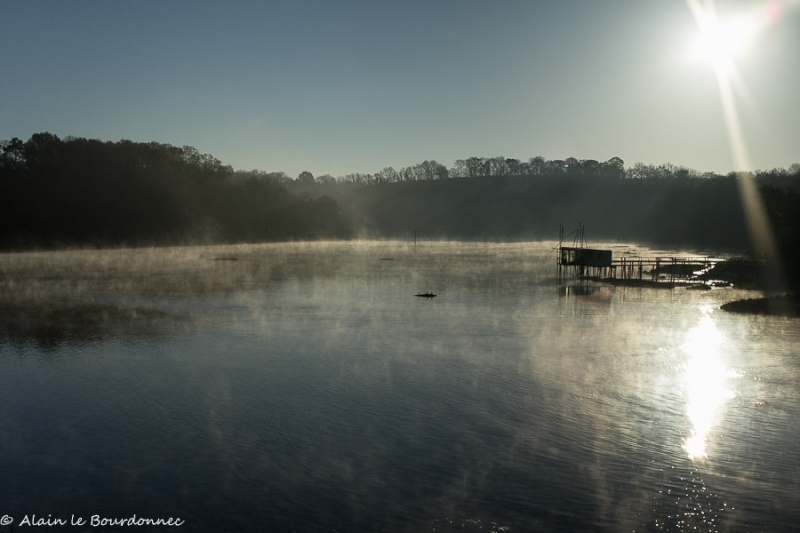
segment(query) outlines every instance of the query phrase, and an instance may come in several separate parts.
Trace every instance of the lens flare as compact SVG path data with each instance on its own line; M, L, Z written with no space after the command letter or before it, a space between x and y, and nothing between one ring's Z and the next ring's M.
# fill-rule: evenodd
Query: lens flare
M765 209L753 177L749 170L753 168L748 153L734 94L734 82L741 82L734 62L746 53L759 32L780 15L779 5L771 4L766 11L742 16L736 20L722 21L717 15L713 0L701 4L700 0L685 0L697 23L699 34L695 50L697 55L708 59L715 71L726 128L735 166L737 170L740 194L751 238L755 251L773 265L779 265L778 250ZM776 266L776 271L771 273L774 283L781 287L783 276Z

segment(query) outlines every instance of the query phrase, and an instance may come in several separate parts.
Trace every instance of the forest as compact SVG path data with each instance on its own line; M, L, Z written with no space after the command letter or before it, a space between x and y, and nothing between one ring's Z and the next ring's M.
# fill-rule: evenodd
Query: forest
M249 242L275 240L333 238L347 236L346 217L330 198L293 195L286 190L282 175L236 172L213 157L186 146L180 147L157 143L109 142L79 138L60 139L50 133L36 133L26 143L16 139L3 142L0 158L0 249L50 248L69 246L130 246L186 243Z
M702 174L680 166L636 164L627 168L618 156L604 162L578 159L548 160L538 155L525 161L500 157L472 157L456 161L451 169L433 160L396 170L389 166L373 174L316 177L305 171L294 179L281 172L239 171L191 147L127 141L111 142L38 133L26 141L16 138L0 142L0 250L44 249L77 246L127 246L366 238L408 238L486 240L556 239L561 223L569 229L582 222L593 240L635 241L652 245L681 246L739 255L754 252L740 197L741 174ZM798 261L794 245L800 237L800 164L789 168L756 172L749 176L757 185L776 236L787 260Z

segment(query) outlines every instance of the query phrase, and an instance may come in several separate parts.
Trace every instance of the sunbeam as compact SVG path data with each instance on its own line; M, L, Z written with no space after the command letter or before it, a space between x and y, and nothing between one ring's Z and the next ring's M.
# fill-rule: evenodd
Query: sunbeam
M737 81L737 87L744 85L736 69L735 60L746 54L758 31L764 28L774 17L774 10L769 10L765 16L742 16L736 20L722 21L717 15L713 0L703 3L698 0L687 0L687 4L698 25L698 35L695 51L697 56L710 62L716 76L724 119L735 167L737 171L740 195L754 249L772 265L779 265L779 253L769 221L751 172L752 166L736 103L733 84ZM782 274L778 271L769 273L778 285L782 286Z

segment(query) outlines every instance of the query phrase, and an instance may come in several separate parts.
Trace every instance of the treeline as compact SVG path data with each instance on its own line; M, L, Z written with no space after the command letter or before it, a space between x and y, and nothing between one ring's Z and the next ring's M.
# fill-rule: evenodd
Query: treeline
M434 160L427 160L415 165L400 168L386 167L374 173L354 173L336 177L326 174L316 178L309 172L302 172L296 180L304 184L315 183L324 184L343 183L365 185L376 185L402 182L443 180L455 178L502 177L520 176L525 177L559 177L604 180L635 179L691 179L696 178L709 179L726 177L712 172L699 173L695 170L671 164L652 165L638 163L626 169L621 158L613 157L606 161L573 158L548 160L540 156L533 157L526 161L499 156L495 157L474 157L456 160L451 169ZM792 177L800 174L800 164L794 164L788 169L776 169L754 173L756 178L790 184ZM293 181L283 174L284 181ZM737 175L731 172L728 177Z
M750 241L740 194L740 175L701 174L677 165L637 165L627 168L618 156L603 162L589 159L548 160L538 156L525 161L500 157L473 157L456 161L451 169L433 160L396 170L389 166L376 173L316 177L304 171L294 180L282 172L238 171L193 148L154 143L106 142L38 133L25 142L16 138L0 143L0 247L4 249L77 245L125 245L213 242L250 242L280 240L366 237L381 238L434 238L512 240L556 238L560 223L571 229L580 221L586 226L592 239L626 240L666 246L685 246L742 253L756 249ZM800 164L753 174L785 256L797 256L794 247L800 237Z
M563 176L501 176L397 183L373 186L340 183L327 185L289 184L289 190L299 194L323 194L332 198L353 218L358 233L370 236L409 238L413 234L426 238L454 238L482 240L556 239L559 225L572 229L580 222L585 223L592 240L627 240L666 245L679 245L745 251L750 245L736 178L656 180L650 179L613 181ZM784 195L783 190L776 189L778 195Z
M624 161L618 157L613 157L604 163L592 159L582 160L571 158L564 160L548 160L540 156L532 157L527 161L499 156L497 157L474 157L456 160L453 167L449 168L434 160L427 160L415 165L400 168L386 167L375 173L355 173L335 178L328 173L315 179L310 173L304 172L297 179L305 184L313 182L327 184L339 182L370 185L401 182L443 180L453 178L499 177L508 176L547 176L590 177L617 179L625 177Z
M741 179L753 179L761 196L783 257L797 263L796 243L800 242L800 165L743 175L703 173L672 164L652 165L638 163L626 169L618 156L603 162L576 159L550 160L535 156L525 164L516 159L475 157L459 161L448 171L433 160L396 171L390 167L378 173L316 180L308 173L301 179L287 182L288 189L296 194L325 195L334 199L350 215L354 232L368 236L409 238L416 233L417 237L502 240L555 239L561 223L569 229L583 222L594 240L625 240L665 246L691 247L730 253L757 253L760 245L752 242L741 199Z
M228 242L347 237L347 224L338 206L329 198L291 195L285 188L283 175L258 172L236 172L213 157L188 146L178 147L160 143L108 142L78 138L60 139L51 133L37 133L24 142L16 138L0 143L0 248L9 249L82 245L131 245L191 242Z

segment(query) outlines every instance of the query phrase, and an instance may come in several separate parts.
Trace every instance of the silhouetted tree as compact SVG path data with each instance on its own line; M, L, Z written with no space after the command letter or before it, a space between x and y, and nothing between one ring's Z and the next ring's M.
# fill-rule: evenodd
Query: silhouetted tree
M449 171L449 176L453 178L466 177L468 176L468 173L466 161L462 159L454 161L454 165Z
M529 160L529 166L532 175L538 176L542 175L546 172L547 164L545 160L542 156L535 156Z
M298 181L302 183L314 183L315 179L312 173L307 171L302 171L298 176Z
M625 177L624 161L620 158L615 156L600 165L600 175L604 178L617 180Z
M9 141L3 141L0 144L2 151L0 154L0 165L12 169L16 169L20 167L24 164L24 151L25 143L18 138L14 137Z

